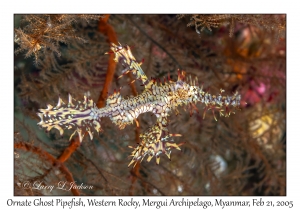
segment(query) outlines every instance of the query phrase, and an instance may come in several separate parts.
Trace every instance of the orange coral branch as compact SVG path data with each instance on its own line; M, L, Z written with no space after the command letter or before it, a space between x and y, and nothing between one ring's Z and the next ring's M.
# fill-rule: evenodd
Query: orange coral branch
M14 148L17 149L21 149L23 150L32 152L38 155L42 158L43 158L52 163L52 165L55 165L59 167L59 168L65 175L66 180L71 183L75 183L75 182L72 175L64 164L59 160L58 160L46 151L42 150L42 149L26 143L22 142L19 142L14 144ZM79 190L75 188L72 187L71 191L73 194L74 195L79 196L80 194Z
M113 79L113 74L114 76L116 66L116 62L114 60L114 54L110 54L109 56L109 60L108 65L106 76L103 89L98 100L97 105L99 108L104 107L105 103L105 99L107 98L107 94L110 86ZM110 15L104 15L104 17L99 19L98 29L100 32L107 36L108 40L109 43L113 43L117 44L118 43L116 34L114 30L111 25L108 24L107 21Z
M58 160L62 162L62 163L66 161L71 155L80 145L79 137L76 137L76 138L72 140L70 145L66 148L58 159Z

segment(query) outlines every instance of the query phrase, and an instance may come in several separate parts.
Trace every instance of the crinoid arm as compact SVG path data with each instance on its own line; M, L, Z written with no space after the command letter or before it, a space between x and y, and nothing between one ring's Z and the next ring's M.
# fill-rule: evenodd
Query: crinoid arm
M60 97L56 106L48 105L46 109L39 109L39 112L37 114L42 120L37 124L43 128L46 128L46 131L50 131L52 128L56 128L59 131L60 135L63 135L65 129L75 129L69 140L78 132L80 142L81 142L86 132L87 132L92 140L93 138L94 131L98 132L101 131L101 127L100 122L101 113L94 103L92 99L88 99L85 95L83 101L77 101L69 94L69 99L67 105Z

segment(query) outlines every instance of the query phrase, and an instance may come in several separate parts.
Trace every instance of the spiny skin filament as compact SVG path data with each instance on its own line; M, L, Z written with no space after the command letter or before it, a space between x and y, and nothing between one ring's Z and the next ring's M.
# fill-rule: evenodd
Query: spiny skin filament
M170 160L171 149L175 149L180 150L180 147L183 143L176 144L172 137L181 136L180 134L170 134L167 127L169 123L167 119L171 111L178 112L178 107L183 105L191 107L191 109L197 109L195 105L198 101L205 105L203 119L207 111L211 110L216 121L216 111L221 116L229 117L232 112L231 109L239 108L241 97L237 92L231 96L225 96L221 94L225 91L220 90L220 94L216 96L204 91L198 85L197 78L193 79L186 77L186 72L178 70L178 78L176 83L169 78L163 83L156 81L155 79L149 80L141 68L141 63L138 63L132 54L129 46L124 46L112 44L110 53L115 53L115 61L120 63L124 66L123 74L133 72L137 79L141 80L145 88L141 94L124 99L120 94L120 90L116 91L107 98L105 107L101 108L97 108L93 100L85 96L83 101L75 101L70 94L67 105L59 98L58 103L55 107L48 105L47 109L40 109L38 115L42 120L37 124L49 131L53 128L58 129L61 136L66 128L75 130L70 139L78 132L80 143L87 131L92 141L95 132L102 131L101 126L101 118L105 117L109 117L111 121L121 129L136 121L139 115L147 112L151 112L157 117L157 122L144 133L139 135L140 141L139 145L134 148L131 154L132 159L128 166L135 165L146 157L148 162L155 156L158 165L160 161L160 154L165 154Z

